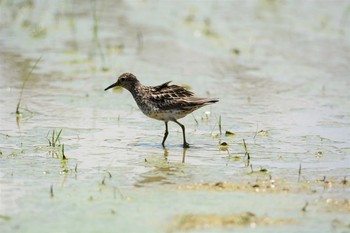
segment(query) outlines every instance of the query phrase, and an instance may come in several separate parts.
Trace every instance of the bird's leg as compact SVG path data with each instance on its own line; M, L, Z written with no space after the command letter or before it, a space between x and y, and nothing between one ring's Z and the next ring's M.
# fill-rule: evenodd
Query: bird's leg
M183 135L183 148L189 148L189 145L186 141L185 130L185 126L177 121L178 120L174 120L174 122L178 124L182 129Z
M169 122L165 121L165 128L166 126L164 136L163 138L162 145L164 147L166 146L164 144L166 139L168 135L168 123Z

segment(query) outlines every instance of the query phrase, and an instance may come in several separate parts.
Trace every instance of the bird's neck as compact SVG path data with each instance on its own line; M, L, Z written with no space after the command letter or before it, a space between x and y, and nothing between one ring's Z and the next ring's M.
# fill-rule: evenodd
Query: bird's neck
M140 82L137 82L132 88L128 89L129 91L133 96L135 100L138 99L142 99L142 95L141 90L143 86Z

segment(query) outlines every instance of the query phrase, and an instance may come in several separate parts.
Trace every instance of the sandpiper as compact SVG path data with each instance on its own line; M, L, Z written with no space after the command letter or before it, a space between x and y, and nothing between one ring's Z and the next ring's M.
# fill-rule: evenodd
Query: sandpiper
M218 99L200 98L194 97L194 93L180 86L174 85L169 85L170 81L158 86L148 86L142 85L135 75L129 73L120 74L118 81L104 89L105 91L111 88L119 86L128 90L133 96L137 104L143 113L147 116L154 119L160 120L165 122L165 131L161 146L165 147L164 144L168 135L168 122L172 121L178 124L182 128L183 138L183 148L189 148L189 145L186 140L185 133L185 126L176 120L184 117L190 113L206 105L218 102Z

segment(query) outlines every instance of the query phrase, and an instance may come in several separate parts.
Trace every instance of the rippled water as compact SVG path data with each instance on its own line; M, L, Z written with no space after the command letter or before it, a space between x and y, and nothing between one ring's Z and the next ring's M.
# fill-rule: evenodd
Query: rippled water
M0 232L175 232L184 230L185 226L177 222L178 216L194 215L235 216L247 212L272 221L258 221L244 225L222 223L218 226L210 222L189 227L187 231L224 232L235 230L241 232L265 232L278 229L284 232L344 232L349 230L350 122L349 66L350 58L350 1L283 1L258 0L254 1L94 1L29 1L15 2L1 1L0 44ZM186 127L190 149L183 151L181 129L175 124L170 123L166 150L160 146L164 131L164 123L147 118L138 109L130 94L125 91L102 91L124 72L133 72L145 85L158 85L167 81L187 86L199 96L220 98L220 103L201 109L181 120ZM62 160L62 146L55 148L49 146L53 130L61 130L60 144L64 144L64 153L68 160ZM15 115L23 84L23 93L20 103L20 115ZM30 71L41 56L38 65L29 77ZM245 153L243 139L246 143L250 161ZM225 131L233 132L234 136L225 136ZM225 141L229 147L219 146Z

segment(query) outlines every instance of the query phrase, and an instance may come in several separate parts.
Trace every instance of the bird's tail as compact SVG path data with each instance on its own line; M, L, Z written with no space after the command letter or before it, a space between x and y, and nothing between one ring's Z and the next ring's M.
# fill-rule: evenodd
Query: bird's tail
M187 103L182 106L181 108L187 110L191 111L191 112L197 109L210 104L213 104L219 101L218 99L214 98L203 98L191 97L186 100Z
M211 104L213 104L219 101L218 99L214 98L197 98L197 101L193 102L195 103L195 105L201 106L199 107Z

